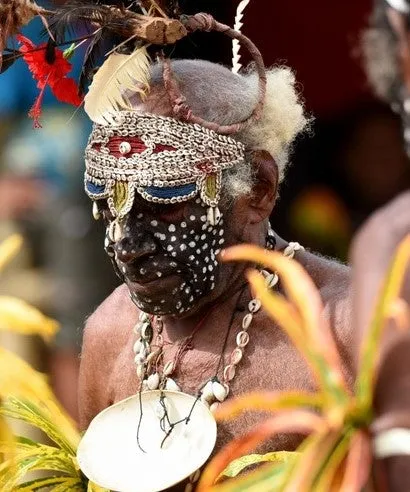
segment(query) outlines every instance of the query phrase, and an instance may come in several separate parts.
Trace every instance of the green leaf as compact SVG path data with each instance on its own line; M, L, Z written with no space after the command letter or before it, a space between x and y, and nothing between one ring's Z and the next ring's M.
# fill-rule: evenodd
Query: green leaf
M328 492L331 488L332 483L339 467L348 454L350 444L355 431L356 430L350 429L343 435L324 463L322 468L316 478L313 489L317 492Z
M236 460L229 464L227 468L221 473L217 480L219 480L224 477L229 478L233 478L240 474L244 470L248 467L253 465L265 463L269 462L278 464L286 462L295 458L299 454L295 452L289 452L283 451L281 452L273 452L262 455L263 454L253 454L242 457Z
M84 487L83 483L81 479L67 478L65 482L59 485L58 485L52 489L52 492L67 492L71 491L78 492L84 492Z
M15 354L0 347L0 398L4 396L4 399L13 397L19 400L31 402L31 406L35 406L41 410L42 414L52 422L59 432L70 445L72 449L76 449L80 440L80 436L73 421L67 414L55 397L46 379L45 375L33 369L30 365Z
M46 478L42 478L26 482L22 484L15 487L15 490L21 492L34 492L39 491L42 489L65 484L63 485L71 484L73 479L68 477L48 477ZM54 487L52 490L55 491ZM83 490L82 488L78 490Z
M76 453L75 448L74 448L60 429L52 420L52 416L50 416L36 405L26 400L21 400L14 397L10 397L5 400L0 408L0 415L11 418L23 421L40 429L54 442L69 454L75 457Z
M287 462L278 463L261 466L258 470L242 477L235 478L215 487L211 488L213 492L259 492L263 491L276 492L282 491L285 478L288 474L288 468L292 466L292 459Z
M16 485L21 482L29 471L45 470L56 471L66 474L76 479L80 479L80 473L75 466L71 456L59 449L44 445L39 444L38 446L30 446L26 449L18 451L12 458L4 462L0 467L0 482L2 485L2 490L13 490Z

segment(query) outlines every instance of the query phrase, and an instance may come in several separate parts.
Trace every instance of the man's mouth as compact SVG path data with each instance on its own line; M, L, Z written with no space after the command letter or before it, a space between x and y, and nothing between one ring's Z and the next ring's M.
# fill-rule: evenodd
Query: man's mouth
M146 293L155 290L155 291L168 289L181 280L180 276L183 272L183 267L174 262L173 266L166 263L154 260L149 262L135 262L128 264L119 263L118 266L128 283L132 285L133 290L137 292Z

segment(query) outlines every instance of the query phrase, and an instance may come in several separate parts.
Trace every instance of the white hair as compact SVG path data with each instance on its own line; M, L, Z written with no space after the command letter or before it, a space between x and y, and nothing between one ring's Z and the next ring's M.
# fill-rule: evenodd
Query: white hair
M246 119L252 112L259 97L258 78L253 70L238 76L225 67L205 61L195 60L174 60L172 64L172 70L183 94L194 113L209 121L224 125L235 123ZM298 135L309 127L311 118L306 115L303 102L298 92L294 74L289 67L278 66L267 70L267 90L264 108L260 119L250 125L235 137L246 145L249 150L267 150L276 162L279 172L279 181L283 180L289 160L289 154ZM232 198L251 193L254 177L254 172L250 162L244 162L243 165L225 172L224 188ZM152 85L162 85L162 66L157 64L152 69Z

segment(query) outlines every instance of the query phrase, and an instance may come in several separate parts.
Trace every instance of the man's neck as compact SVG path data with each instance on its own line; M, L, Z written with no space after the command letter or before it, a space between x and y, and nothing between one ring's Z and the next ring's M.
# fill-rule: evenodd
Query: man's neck
M218 312L220 313L221 311L233 313L236 309L243 307L238 304L243 298L244 291L248 292L247 283L243 275L241 280L237 281L235 286L214 299L206 303L193 313L182 318L170 315L161 317L171 342L172 342L191 335L197 328L205 330L209 323L217 322Z

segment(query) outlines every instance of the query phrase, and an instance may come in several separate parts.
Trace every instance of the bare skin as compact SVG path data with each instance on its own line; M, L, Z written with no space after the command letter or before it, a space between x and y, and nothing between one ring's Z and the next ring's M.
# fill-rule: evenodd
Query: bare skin
M152 222L161 235L171 226L174 235L173 250L179 253L173 258L178 267L188 261L176 246L181 238L178 234L181 222L199 214L196 201L189 201L170 209L149 205L137 199L127 219L124 237L113 245L117 269L124 273L126 284L118 288L97 310L89 319L85 331L80 376L80 391L79 395L81 428L86 429L95 416L110 405L135 394L139 387L132 349L136 339L132 329L137 321L139 312L134 302L130 301L130 291L143 307L161 308L164 327L164 363L173 359L181 341L191 334L200 321L204 320L200 330L194 336L192 349L187 352L177 368L175 379L184 392L195 394L206 381L215 376L221 355L226 359L235 347L235 339L252 296L246 284L244 273L248 265L241 263L219 264L214 272L216 286L212 289L206 281L201 287L206 293L182 314L174 312L172 290L183 280L189 281L183 268L169 276L171 263L166 254L166 240L160 243L153 238ZM314 390L314 384L306 364L280 329L261 311L255 316L250 329L250 340L231 386L231 397L251 391L263 390L278 391L289 389ZM233 205L219 204L224 218L224 247L242 243L251 243L265 246L268 222L277 198L278 174L276 163L270 155L258 150L252 156L257 178L251 195L239 197ZM346 375L350 380L353 351L349 303L350 268L307 252L298 252L296 258L306 269L313 279L322 296L325 308L324 316L328 316L344 361ZM265 416L258 414L247 414L231 423L219 425L216 450L232 438L248 431ZM167 99L160 89L154 87L144 104L136 104L137 109L166 116L170 115ZM267 444L267 449L294 449L300 441L300 437L277 436ZM151 259L164 269L165 276L152 282L153 270L148 264ZM103 203L100 208L108 226L111 220ZM277 237L277 250L283 250L288 243ZM224 339L229 329L228 345L222 354ZM149 282L142 278L140 265ZM164 291L169 292L164 300Z
M112 404L135 394L138 389L138 379L136 375L132 349L135 339L132 329L138 319L138 311L130 299L127 287L123 284L108 298L88 320L85 332L80 378L80 416L82 428L87 428L90 422L98 413ZM252 391L263 390L279 391L289 389L314 390L314 385L306 365L285 335L264 313L260 312L255 318L250 331L251 340L231 387L232 396ZM247 287L241 298L238 292L221 304L216 305L199 332L195 336L193 349L187 353L175 377L185 392L195 394L201 384L214 375L233 310L235 315L230 332L228 345L224 355L228 357L235 345L235 338L251 297ZM318 287L323 299L326 311L324 315L329 316L335 331L335 337L344 360L347 376L351 378L351 363L353 348L348 312L349 269L343 266L307 252L297 253L297 259L308 271ZM230 439L250 430L264 415L248 414L241 418L219 427L217 449ZM190 333L191 328L185 328L190 320L164 320L164 339L174 344ZM300 439L278 438L273 442L277 449L293 449ZM171 345L166 348L165 361L173 359L178 345ZM268 447L272 451L272 441Z
M356 237L352 247L353 283L355 293L353 309L356 341L355 346L359 347L362 339L365 334L382 284L392 259L399 244L410 231L410 192L406 192L381 209L370 218ZM408 425L410 374L409 354L410 346L410 337L408 331L401 331L390 325L387 329L381 356L381 370L375 393L376 428L385 429ZM380 473L379 478L388 483L388 490L402 492L409 490L410 484L410 460L408 456L399 456L379 461ZM410 270L407 269L401 296L409 305L410 302ZM396 418L401 415L406 417L406 424L399 424Z

